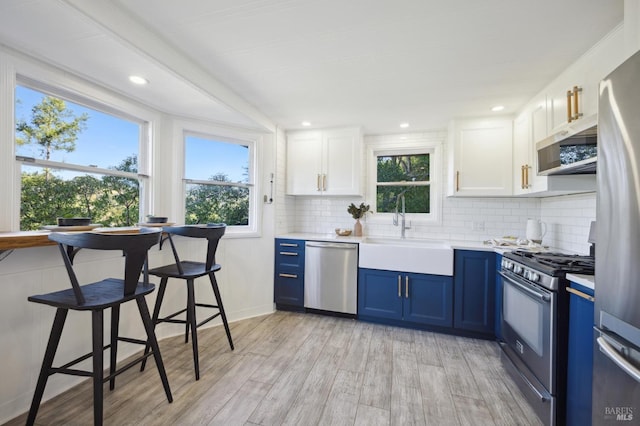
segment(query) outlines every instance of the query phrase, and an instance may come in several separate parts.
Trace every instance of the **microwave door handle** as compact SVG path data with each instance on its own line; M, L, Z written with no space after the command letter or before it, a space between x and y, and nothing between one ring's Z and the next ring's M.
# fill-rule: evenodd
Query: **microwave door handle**
M539 292L524 285L517 281L512 277L510 277L501 271L497 272L505 279L509 281L509 282L528 294L528 295L541 300L545 302L549 302L550 296L546 294Z
M596 341L602 353L608 358L612 361L621 369L635 380L640 383L640 370L628 361L622 356L618 352L602 335L596 339ZM609 336L606 337L613 340L613 338ZM600 332L604 334L601 330Z

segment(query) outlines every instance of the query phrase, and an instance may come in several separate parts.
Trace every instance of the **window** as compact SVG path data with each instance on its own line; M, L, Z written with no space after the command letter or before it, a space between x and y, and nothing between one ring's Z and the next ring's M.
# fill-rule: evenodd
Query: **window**
M226 223L231 229L251 231L256 229L254 210L256 202L253 180L254 154L254 142L224 137L187 133L184 138L185 148L184 178L185 182L185 224L208 223Z
M442 140L440 138L407 140L398 138L394 136L386 136L380 141L375 141L368 144L367 151L369 160L368 165L368 199L374 207L376 214L367 219L376 222L386 222L390 220L389 216L402 207L402 195L404 199L406 215L412 220L428 222L436 222L440 220L439 210L440 206L439 197Z
M430 153L399 155L377 154L376 212L390 213L395 211L402 194L405 198L405 213L430 213Z
M103 108L95 102L57 93L53 90L17 85L15 90L16 106L16 159L21 165L20 214L20 230L31 230L56 223L56 217L90 217L94 223L99 223L105 226L130 226L139 221L141 192L148 176L139 170L142 137L147 124Z

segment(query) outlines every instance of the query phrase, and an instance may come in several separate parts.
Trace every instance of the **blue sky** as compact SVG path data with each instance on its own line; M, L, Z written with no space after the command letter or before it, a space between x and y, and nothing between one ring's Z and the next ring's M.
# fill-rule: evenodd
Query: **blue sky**
M93 165L103 168L108 168L119 164L127 157L138 153L140 124L81 106L69 101L65 101L68 108L76 115L87 113L89 117L86 123L86 129L80 133L76 142L76 149L72 152L57 151L52 153L51 160L85 165ZM225 173L233 181L246 181L243 172L247 165L248 155L247 147L235 144L215 142L211 140L190 136L187 143L186 178L205 180L217 173ZM30 120L32 107L40 102L45 95L37 91L21 86L16 86L16 119ZM29 145L15 148L17 155L39 158L43 158L37 146Z

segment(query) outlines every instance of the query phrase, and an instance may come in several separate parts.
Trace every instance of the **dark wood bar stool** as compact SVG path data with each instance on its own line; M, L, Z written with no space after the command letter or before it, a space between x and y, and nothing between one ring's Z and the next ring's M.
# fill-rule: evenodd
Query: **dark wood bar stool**
M114 389L116 376L153 354L168 401L172 402L172 396L145 297L154 290L155 286L149 282L146 264L148 250L160 241L161 233L159 229L141 229L139 233L114 234L86 233L52 233L48 238L57 242L69 276L72 288L41 295L29 296L28 301L49 305L57 308L56 313L27 421L27 425L34 424L49 375L57 373L93 377L94 425L101 425L103 416L103 383L110 381L110 390ZM92 352L78 358L59 367L51 367L62 333L68 310L87 311L92 312ZM80 249L115 250L123 251L125 258L124 279L109 278L90 284L80 285L73 269L73 260ZM147 336L147 340L119 337L118 332L120 305L133 300L136 301ZM137 359L116 370L118 341L147 345L152 349ZM103 313L111 308L111 336L109 345L104 346ZM73 369L73 365L93 357L93 371ZM110 363L109 374L105 377L103 371L103 351L110 347ZM138 282L144 266L144 282Z
M220 238L225 234L226 224L210 224L206 225L164 226L162 231L167 234L176 263L151 269L148 274L160 277L161 280L152 320L155 325L164 322L185 324L185 344L189 340L189 330L191 335L194 365L196 381L200 378L197 333L197 328L220 316L224 326L231 350L235 349L216 279L215 272L221 269L220 265L215 263L215 255ZM187 307L170 315L160 318L160 310L169 277L185 280L187 287ZM206 262L184 261L180 260L172 236L175 235L194 238L207 238ZM199 303L195 302L194 279L204 276L209 277L217 305ZM196 319L196 307L213 308L219 310L214 315L210 316L198 323ZM174 319L179 315L186 312L186 319ZM143 362L141 369L145 368L145 362Z

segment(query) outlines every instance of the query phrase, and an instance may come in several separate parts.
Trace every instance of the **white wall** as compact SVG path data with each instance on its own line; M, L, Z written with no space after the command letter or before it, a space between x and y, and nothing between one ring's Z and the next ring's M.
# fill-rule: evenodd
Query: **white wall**
M56 309L28 302L27 296L68 288L70 284L57 247L46 247L15 250L0 262L0 286L4 290L0 302L0 378L0 424L28 410L54 315ZM219 246L216 260L223 266L217 276L228 319L232 321L273 312L273 259L276 204L263 203L263 194L269 195L269 179L276 166L276 145L282 145L282 137L278 140L272 135L260 135L256 181L258 196L257 216L261 223L258 236L235 238L231 235L225 236ZM28 57L5 51L0 46L0 82L3 88L0 98L3 114L0 123L9 123L12 128L13 89L3 90L14 81L14 72L27 73L29 77L49 83L63 82L65 89L108 100L111 105L128 105L143 112L152 122L154 136L152 153L153 157L151 209L155 212L167 212L171 220L179 221L175 213L183 202L181 195L181 175L176 165L182 161L181 142L174 137L176 123L182 119L155 111ZM121 276L123 263L120 253L96 252L84 250L75 258L81 284L111 276ZM89 351L91 347L90 322L86 313L70 312L56 361L68 361ZM9 167L1 169L0 199L12 200L14 188L9 178L16 175L17 166L13 158L13 132L1 131L0 136L0 152L4 159L0 163ZM144 333L135 304L122 309L120 334L143 339ZM182 282L170 282L162 312L170 312L182 309L187 296ZM177 243L182 259L204 260L207 245L203 241L182 239ZM45 395L46 400L77 383L79 379L71 376L55 375L50 378ZM171 250L153 248L150 257L151 267L172 262ZM0 224L2 230L10 230L18 208L4 204L0 209L3 214ZM196 298L203 297L205 303L213 300L210 284L205 280L197 283ZM163 324L156 329L160 338L183 333L183 326ZM123 344L119 349L120 359L140 350L140 346ZM151 308L155 300L155 292L146 298ZM217 319L206 326L217 326L221 322ZM239 129L225 129L229 132Z

